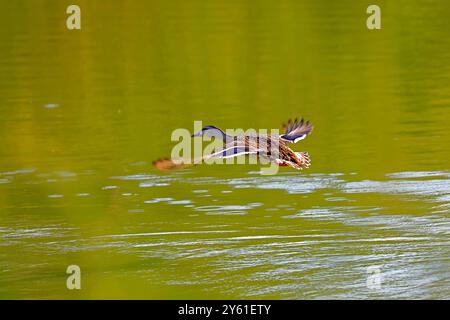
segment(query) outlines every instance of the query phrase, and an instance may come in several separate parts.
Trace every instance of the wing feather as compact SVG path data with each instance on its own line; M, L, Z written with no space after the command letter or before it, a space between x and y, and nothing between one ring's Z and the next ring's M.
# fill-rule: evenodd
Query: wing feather
M299 122L298 118L295 118L293 122L290 118L285 126L284 124L285 133L279 137L281 139L288 142L295 143L303 139L312 132L313 126L307 120L306 123L302 117Z
M241 155L245 155L254 154L258 153L258 150L244 145L228 145L222 149L214 153L205 156L206 160L208 158L227 158L236 157Z

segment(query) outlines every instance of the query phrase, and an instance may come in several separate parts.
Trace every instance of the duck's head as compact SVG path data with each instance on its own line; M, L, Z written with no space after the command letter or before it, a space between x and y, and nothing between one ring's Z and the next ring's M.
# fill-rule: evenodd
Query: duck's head
M227 134L220 129L220 128L210 125L203 127L202 130L196 133L192 134L192 137L199 137L201 136L214 137L225 141L227 138Z

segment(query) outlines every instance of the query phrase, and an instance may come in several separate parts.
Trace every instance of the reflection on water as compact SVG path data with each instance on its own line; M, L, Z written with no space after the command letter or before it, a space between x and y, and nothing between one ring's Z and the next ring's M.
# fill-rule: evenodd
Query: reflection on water
M119 4L79 0L83 19L81 31L67 31L63 19L66 9L64 2L35 1L5 1L0 20L0 298L449 298L450 160L449 108L450 56L448 5L444 0L428 3L390 2L383 12L382 30L368 31L365 25L366 8L354 1L206 1L132 1ZM315 125L312 135L294 147L296 151L308 151L313 159L311 169L300 172L282 168L276 176L262 176L256 165L199 166L168 173L152 170L152 160L170 155L172 129L185 128L192 130L194 119L225 128L274 128L294 116L303 116ZM67 291L65 268L74 263L82 269L82 291ZM379 266L383 279L379 291L366 287L368 267Z

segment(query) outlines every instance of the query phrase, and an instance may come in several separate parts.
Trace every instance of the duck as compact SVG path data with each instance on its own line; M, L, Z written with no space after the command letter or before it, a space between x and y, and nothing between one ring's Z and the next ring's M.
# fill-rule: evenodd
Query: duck
M235 135L230 135L226 133L220 128L213 125L204 126L199 132L192 134L191 138L200 137L215 137L223 142L222 148L218 151L204 156L200 159L195 160L189 164L198 164L213 158L223 158L223 159L245 155L254 155L265 159L274 164L284 167L290 167L298 170L302 170L310 167L311 159L308 152L297 152L292 150L290 146L306 138L312 132L313 128L312 124L302 118L299 121L296 117L294 120L290 119L282 125L284 133L280 135L253 133L247 133ZM178 160L174 161L167 158L155 160L152 164L158 169L164 171L189 165L187 162Z

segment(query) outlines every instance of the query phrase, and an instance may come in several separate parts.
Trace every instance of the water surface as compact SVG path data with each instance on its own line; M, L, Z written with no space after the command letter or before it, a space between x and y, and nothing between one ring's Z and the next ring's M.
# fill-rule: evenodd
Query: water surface
M450 8L447 2L381 1L383 30L369 31L365 26L365 5L350 0L331 3L327 1L158 1L111 3L96 1L77 1L82 11L82 30L69 32L65 26L65 4L41 0L2 3L0 18L0 294L0 298L248 298L317 299L450 298L450 168L449 164L450 42L448 35ZM276 128L288 118L299 114L312 121L315 127L311 136L294 147L310 152L312 168L301 172L283 167L276 176L262 176L258 165L199 166L165 174L152 169L151 161L171 154L171 131L179 127L192 130L194 119L226 128ZM65 269L74 263L82 269L82 290L67 290ZM383 280L379 289L366 286L370 267L379 268Z

